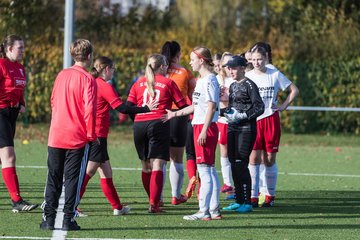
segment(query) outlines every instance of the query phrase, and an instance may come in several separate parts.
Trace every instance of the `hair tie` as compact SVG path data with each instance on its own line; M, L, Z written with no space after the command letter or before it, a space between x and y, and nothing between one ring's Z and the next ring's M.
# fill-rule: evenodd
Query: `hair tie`
M192 52L198 56L198 57L202 59L209 64L210 64L210 61L200 54L196 52L193 50Z

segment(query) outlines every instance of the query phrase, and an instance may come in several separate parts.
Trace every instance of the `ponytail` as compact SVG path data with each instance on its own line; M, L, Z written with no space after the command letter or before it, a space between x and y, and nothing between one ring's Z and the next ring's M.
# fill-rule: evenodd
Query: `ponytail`
M168 62L165 56L160 54L152 54L148 59L147 64L145 69L146 85L148 92L149 93L151 97L155 97L155 74L159 73L161 69L160 68L161 66L168 65Z
M1 43L0 46L0 58L5 58L6 57L5 48L3 43Z
M154 92L155 82L155 75L150 63L146 66L145 73L146 81L146 85L148 92L152 98L155 96L155 90Z
M95 78L99 77L100 74L95 67L92 67L90 71L90 74Z
M90 74L95 78L99 77L102 74L103 70L107 67L113 67L114 65L113 61L110 58L103 56L96 58L94 62L94 65L90 71Z

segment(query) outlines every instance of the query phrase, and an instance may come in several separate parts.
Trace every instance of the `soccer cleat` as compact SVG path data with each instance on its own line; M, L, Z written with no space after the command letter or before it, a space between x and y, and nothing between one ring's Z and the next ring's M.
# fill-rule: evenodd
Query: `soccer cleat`
M158 205L160 206L158 207L164 207L164 203L163 200L160 200Z
M12 211L15 213L22 212L30 211L38 207L38 204L33 204L29 202L22 200L21 200L17 202L12 201L12 205L13 207Z
M238 209L240 206L241 208L241 204L239 204L235 202L234 203L230 203L230 205L228 206L223 208L223 210L230 211L234 211Z
M261 207L271 207L275 204L274 203L275 196L268 196L268 194L265 198L265 200L263 204L262 203Z
M40 225L40 229L43 230L53 230L55 229L54 224L55 226L55 220L51 218L52 219L48 218L47 220L43 220L43 221Z
M222 218L221 211L220 213L220 208L218 207L213 210L208 211L210 212L211 218L213 220L221 220Z
M259 205L262 205L265 201L265 194L261 193L259 193L259 202L258 200Z
M242 204L240 207L235 210L235 211L239 213L243 213L252 212L253 210L253 208L251 204Z
M113 214L114 216L125 215L129 213L131 208L129 206L123 205L122 209L118 210L120 209L115 209L113 210Z
M165 212L158 206L154 205L150 205L148 212L150 213L154 213L155 214Z
M236 198L236 194L228 194L230 195L226 196L225 200L235 200Z
M196 176L193 176L189 181L188 187L187 188L185 192L185 195L188 199L192 197L196 187L197 181L197 180Z
M251 204L253 208L255 208L259 207L259 202L258 204L259 199L257 198L251 198Z
M184 220L188 220L192 221L197 220L202 220L207 221L212 219L210 213L208 212L200 212L200 211L192 215L188 215L183 217Z
M181 194L180 197L181 198L172 197L172 201L171 204L174 205L178 205L186 202L188 199L185 195Z
M233 192L234 191L233 187L232 187L228 185L224 184L220 189L220 190L222 193Z
M88 217L88 215L83 212L80 208L76 208L75 213L75 217Z
M61 230L64 231L77 231L81 229L79 225L78 225L76 221L63 221L63 225Z

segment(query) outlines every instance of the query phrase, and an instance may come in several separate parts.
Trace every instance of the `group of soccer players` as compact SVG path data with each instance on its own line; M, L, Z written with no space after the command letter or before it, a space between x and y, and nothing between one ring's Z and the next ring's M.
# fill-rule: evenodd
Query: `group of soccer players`
M48 172L43 207L44 213L40 229L54 230L56 214L63 185L65 190L64 216L62 230L79 230L80 226L74 220L79 202L91 177L98 171L102 190L112 207L114 215L122 215L130 212L130 207L121 203L112 179L112 172L107 149L107 139L110 123L109 109L114 109L134 116L134 142L142 167L141 179L149 200L149 213L161 213L164 202L162 197L166 174L166 163L170 161L169 174L172 198L171 204L176 205L184 203L194 195L195 187L199 182L198 200L200 210L191 215L184 216L184 220L215 220L222 219L220 204L220 192L234 192L235 202L222 209L226 211L251 212L258 204L260 173L260 163L265 164L262 194L266 195L262 207L269 207L274 204L277 173L276 158L281 134L279 112L285 110L299 92L296 86L271 64L271 47L265 43L258 43L241 56L226 52L219 58L214 58L207 47L195 47L190 54L190 66L198 76L197 80L191 72L179 64L181 53L180 45L176 41L166 42L161 49L161 54L150 54L145 67L145 75L135 82L130 91L127 101L122 102L114 89L107 81L111 80L116 66L110 58L102 57L96 58L90 73L86 70L93 63L93 46L88 40L78 39L71 44L70 51L75 63L72 67L62 70L55 79L51 100L52 113L48 145ZM30 211L38 206L21 199L15 166L14 137L17 114L25 108L24 93L26 81L24 68L19 62L22 58L24 43L19 36L12 35L7 37L1 46L0 73L0 157L2 165L2 175L13 203L13 211ZM222 189L215 166L215 153L218 142L220 146L221 163L224 183ZM183 195L181 192L184 174L183 155L186 146L186 167L190 183ZM277 104L278 90L289 90L286 100L281 105Z

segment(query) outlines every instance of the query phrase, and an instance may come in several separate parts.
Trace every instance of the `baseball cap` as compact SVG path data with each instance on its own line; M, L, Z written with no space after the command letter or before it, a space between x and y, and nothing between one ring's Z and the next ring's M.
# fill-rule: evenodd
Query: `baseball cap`
M243 57L239 56L235 55L237 56L233 56L227 63L222 66L225 67L236 67L241 66L246 67L247 65L247 60Z

